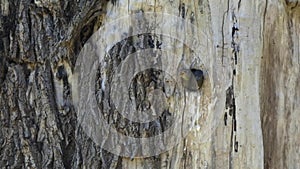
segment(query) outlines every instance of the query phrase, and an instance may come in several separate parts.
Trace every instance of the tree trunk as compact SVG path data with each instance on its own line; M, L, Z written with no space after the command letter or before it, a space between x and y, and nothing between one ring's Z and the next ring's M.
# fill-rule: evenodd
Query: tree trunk
M208 0L190 1L184 0L126 1L122 0L100 1L79 0L75 1L57 0L0 0L0 168L161 168L230 168L269 168L276 169L300 168L300 120L300 0L280 0L224 1ZM204 71L204 84L191 91L182 83L181 70L192 68ZM125 118L126 112L135 108L147 112L161 113L159 117L143 122L137 122L138 118L153 117L148 114L132 114ZM105 126L99 125L99 116L119 133L115 138ZM135 102L135 106L123 108L127 100ZM132 137L139 141L148 140L148 144L129 141ZM159 135L159 142L150 139ZM104 47L95 46L104 43Z

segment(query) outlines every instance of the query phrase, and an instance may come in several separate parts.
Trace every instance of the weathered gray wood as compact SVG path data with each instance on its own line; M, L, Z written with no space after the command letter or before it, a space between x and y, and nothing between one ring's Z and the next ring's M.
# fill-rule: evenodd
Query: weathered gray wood
M300 106L300 5L299 0L251 0L228 1L210 0L189 1L185 0L126 1L122 0L103 1L25 0L0 0L0 168L176 168L295 168L300 168L300 139L299 124ZM72 96L77 95L71 90L74 79L74 70L77 57L85 42L102 26L124 15L140 12L164 12L180 17L197 26L200 33L186 39L200 38L204 43L199 45L202 50L201 62L207 76L200 93L190 92L185 97L194 99L186 105L186 110L197 110L194 116L196 121L187 137L169 151L153 157L132 159L117 156L101 148L83 131L74 108ZM143 48L161 48L154 44L158 40L163 45L170 42L178 57L184 55L187 63L192 63L195 57L188 47L161 36L144 35L131 37L120 42L110 51L109 66L99 68L106 71L107 78L112 77L114 69L131 53ZM144 137L159 133L173 122L169 115L164 119L155 121L149 126L143 126L125 119L115 112L108 111L103 114L122 134L135 137ZM153 85L149 79L155 77L151 71L137 77L135 86L131 90L141 98L150 93ZM103 78L100 73L97 78L96 93L99 105L103 110L108 108L109 90L101 90ZM163 104L176 104L170 96ZM106 89L114 85L107 82ZM174 63L182 58L175 58Z

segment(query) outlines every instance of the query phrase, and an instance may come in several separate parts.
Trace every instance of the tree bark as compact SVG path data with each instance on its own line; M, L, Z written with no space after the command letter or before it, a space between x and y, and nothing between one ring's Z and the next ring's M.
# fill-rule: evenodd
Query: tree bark
M0 160L0 168L171 168L269 168L276 169L300 167L299 117L300 113L300 0L251 0L227 1L207 0L191 1L183 0L127 1L123 0L99 1L80 0L76 1L56 0L0 0ZM174 123L171 109L163 109L162 117L144 125L125 119L110 104L110 90L115 84L111 80L117 67L131 54L144 49L164 50L165 44L170 43L176 54L170 65L179 62L184 57L188 63L206 71L204 84L199 91L191 92L184 90L182 96L177 100L179 107L184 107L185 113L193 112L193 123L188 135L170 150L161 154L144 158L124 157L109 152L94 141L82 126L74 104L74 96L79 96L74 89L76 66L80 52L90 37L101 28L124 16L134 14L147 12L168 13L196 26L198 33L187 36L184 42L189 43L194 38L201 39L199 46L202 55L195 57L187 44L172 41L169 37L153 33L131 36L115 44L108 52L108 60L100 64L96 78L95 93L97 97L97 105L108 122L124 135L137 138L148 137L161 134ZM147 107L147 103L142 99L154 89L163 89L166 94L165 82L160 70L150 69L135 76L130 90L140 104ZM158 103L176 105L172 97L165 100L151 99ZM202 65L193 64L197 57L201 59ZM183 105L184 100L190 101Z

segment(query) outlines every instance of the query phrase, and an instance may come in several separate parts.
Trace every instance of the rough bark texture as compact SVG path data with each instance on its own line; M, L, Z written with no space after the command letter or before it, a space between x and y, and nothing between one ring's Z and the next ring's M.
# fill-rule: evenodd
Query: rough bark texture
M300 59L300 0L241 0L237 1L201 0L192 1L184 0L127 1L123 0L102 1L79 0L75 1L59 0L0 0L0 7L0 168L171 168L235 168L248 169L259 168L286 169L300 167ZM83 131L77 119L73 104L71 86L73 79L72 75L78 54L88 38L104 24L117 18L141 10L155 12L164 12L181 17L195 24L210 40L206 56L200 56L209 61L209 65L204 65L210 70L217 70L222 72L209 72L210 77L204 83L202 96L186 106L199 105L204 113L214 115L219 122L215 130L202 131L195 126L188 136L177 146L167 152L157 156L141 159L123 158L110 153L95 144ZM145 35L138 40L133 36L117 44L111 51L112 61L108 70L112 70L128 54L139 49L135 42L143 43L146 48L160 48L159 44L152 44L156 41L164 43L164 38ZM117 118L112 122L123 134L137 137L145 136L161 132L170 123L167 110L163 118L154 122L142 133L137 131L140 125ZM148 79L158 78L160 72L150 71L140 75L132 90L146 92L151 85L160 87L159 83L152 83ZM181 46L177 52L190 56L185 46ZM223 94L212 99L214 91L219 91ZM222 112L213 108L219 103L223 108ZM101 86L96 86L98 92L103 92L104 98L108 91L101 91ZM99 106L105 106L102 100L98 98ZM202 136L208 136L207 141L203 142ZM113 116L114 112L108 112L107 117ZM102 80L99 75L99 85ZM199 123L204 120L199 117Z

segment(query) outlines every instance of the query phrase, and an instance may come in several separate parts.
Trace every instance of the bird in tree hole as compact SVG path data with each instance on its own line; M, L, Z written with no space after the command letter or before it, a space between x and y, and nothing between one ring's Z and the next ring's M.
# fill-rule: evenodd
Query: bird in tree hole
M198 69L190 68L192 69L182 69L179 74L183 87L191 91L198 91L202 87L204 80L204 74L202 70Z

